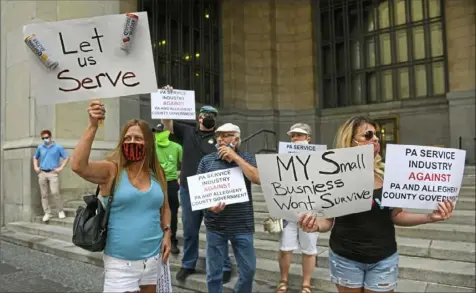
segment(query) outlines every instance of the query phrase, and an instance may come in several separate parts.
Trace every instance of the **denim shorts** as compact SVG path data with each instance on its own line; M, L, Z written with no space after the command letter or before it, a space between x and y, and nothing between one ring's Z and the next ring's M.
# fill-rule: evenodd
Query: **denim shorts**
M367 264L354 261L340 256L329 250L329 255L331 279L332 282L340 286L348 288L363 288L377 292L384 292L394 290L396 289L398 277L398 263L399 261L398 252L374 264Z

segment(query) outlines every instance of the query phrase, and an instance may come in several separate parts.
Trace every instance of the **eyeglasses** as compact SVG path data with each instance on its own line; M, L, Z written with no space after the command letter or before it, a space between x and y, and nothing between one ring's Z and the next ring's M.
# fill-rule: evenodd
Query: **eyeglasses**
M233 137L236 135L233 133L216 133L216 137L219 138L217 137L224 138Z
M40 138L43 139L41 140L49 139L49 136L45 137Z

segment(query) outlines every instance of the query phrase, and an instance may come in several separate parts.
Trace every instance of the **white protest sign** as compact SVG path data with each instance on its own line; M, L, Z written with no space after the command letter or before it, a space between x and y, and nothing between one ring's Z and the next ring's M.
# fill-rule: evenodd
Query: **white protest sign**
M320 217L329 218L371 210L374 185L374 171L373 164L374 158L373 145L363 146L330 150L307 154L268 154L256 155L261 184L267 207L271 216L288 220L297 221L300 213L315 212Z
M130 53L121 49L122 35L126 18L125 14L100 16L91 18L29 24L23 27L23 34L25 38L34 34L45 49L42 57L50 59L54 62L58 62L58 66L49 70L31 50L25 45L30 57L31 85L31 94L36 100L37 105L44 105L75 101L89 100L93 98L107 98L139 94L147 94L158 91L151 43L148 18L146 12L133 13L138 16L138 22L133 32Z
M245 202L249 201L249 198L242 171L239 167L235 167L228 169L215 171L187 177L192 211L200 210L212 207L220 203L231 204Z
M195 92L186 90L177 90L175 89L171 91L161 89L157 92L151 94L151 119L161 119L184 120L196 120L195 107Z
M456 149L432 147L408 145L399 145L389 144L386 148L385 173L382 197L382 206L393 207L433 210L437 208L438 203L448 199L456 203L463 178L466 151Z
M327 146L325 145L307 144L303 144L287 142L279 142L279 154L292 153L309 153L323 151L327 150Z

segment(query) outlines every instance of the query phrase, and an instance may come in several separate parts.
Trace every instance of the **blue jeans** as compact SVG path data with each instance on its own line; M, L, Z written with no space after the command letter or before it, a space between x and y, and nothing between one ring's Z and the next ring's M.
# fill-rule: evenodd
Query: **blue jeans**
M223 289L222 278L222 267L228 254L228 241L231 242L233 250L237 263L239 277L233 291L235 293L252 293L253 281L256 269L256 259L254 245L254 234L243 234L227 235L219 233L206 231L207 246L206 253L206 275L208 291L210 293L222 293Z
M181 185L179 190L180 196L180 201L182 209L183 236L183 247L182 268L191 269L195 269L198 257L199 241L199 233L203 217L203 210L192 211L190 201L189 189ZM228 254L228 246L226 246L225 256L227 256L223 266L223 271L231 271L231 263Z
M374 264L366 264L347 259L334 253L329 249L330 272L332 282L346 288L364 288L376 292L385 292L397 289L396 288L398 279L398 260L399 262L398 252Z

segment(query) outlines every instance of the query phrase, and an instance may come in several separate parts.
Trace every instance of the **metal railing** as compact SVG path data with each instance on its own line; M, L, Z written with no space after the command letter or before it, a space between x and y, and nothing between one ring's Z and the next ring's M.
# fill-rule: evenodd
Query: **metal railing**
M272 130L266 129L261 129L254 133L243 139L241 143L244 147L245 151L249 151L249 142L260 135L264 136L263 137L263 141L264 147L259 149L253 153L257 154L266 153L277 153L277 148L278 142L276 134L276 132ZM271 145L268 140L268 139L271 135L272 136L273 142Z

